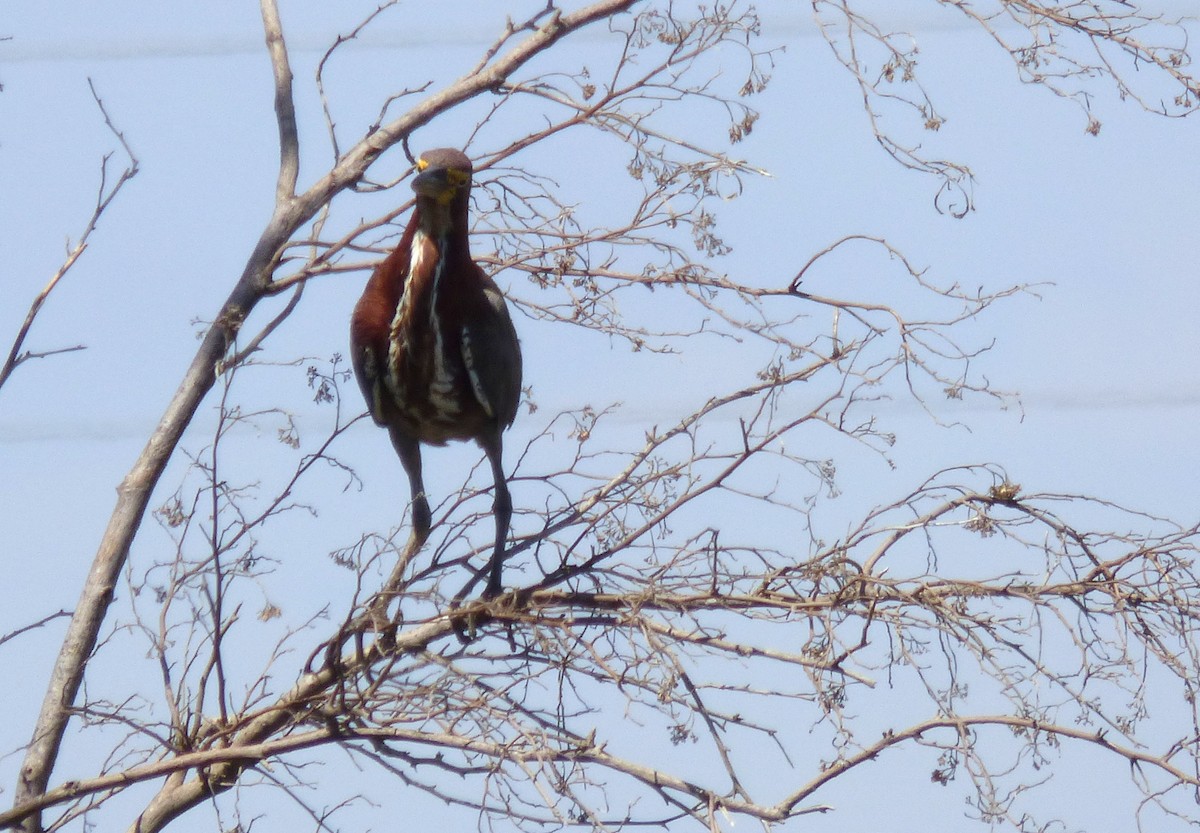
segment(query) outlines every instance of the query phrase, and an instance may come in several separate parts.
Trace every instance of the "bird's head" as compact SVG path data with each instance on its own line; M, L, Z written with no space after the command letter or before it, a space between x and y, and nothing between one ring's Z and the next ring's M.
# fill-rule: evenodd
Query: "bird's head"
M453 149L444 148L426 151L417 160L418 175L411 181L411 186L418 196L430 199L440 206L448 206L455 202L458 197L464 197L470 191L473 169L471 161L463 152Z

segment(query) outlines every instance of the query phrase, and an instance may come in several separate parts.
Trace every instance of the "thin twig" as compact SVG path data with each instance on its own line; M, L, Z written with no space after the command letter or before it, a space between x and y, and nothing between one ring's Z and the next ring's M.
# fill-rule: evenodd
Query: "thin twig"
M15 337L4 364L0 368L0 389L5 384L15 369L27 360L87 349L82 345L38 351L22 351L23 345L35 321L47 299L87 249L89 240L100 219L126 183L138 173L138 161L124 135L116 127L94 85L93 81L88 78L89 88L108 128L120 143L129 162L110 188L108 182L108 166L112 153L107 154L102 158L100 182L97 193L97 200L90 217L79 239L68 253L67 257L45 286L35 297Z

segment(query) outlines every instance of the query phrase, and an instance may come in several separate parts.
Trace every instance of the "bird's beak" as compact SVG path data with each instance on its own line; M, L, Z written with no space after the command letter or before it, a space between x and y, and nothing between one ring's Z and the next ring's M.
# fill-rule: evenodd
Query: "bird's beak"
M430 168L414 177L411 183L412 189L419 195L432 198L442 202L448 202L453 196L457 187L452 183L447 175L447 170L440 168Z

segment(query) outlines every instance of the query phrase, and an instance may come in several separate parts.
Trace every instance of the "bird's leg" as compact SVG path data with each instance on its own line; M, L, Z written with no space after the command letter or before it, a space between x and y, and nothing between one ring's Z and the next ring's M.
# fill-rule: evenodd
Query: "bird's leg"
M491 464L493 474L495 495L493 509L496 530L494 547L487 584L482 597L488 600L502 594L502 585L501 581L504 549L511 519L512 509L511 499L502 465L502 439L499 429L493 435L480 442Z
M393 445L408 476L412 501L412 527L408 541L398 561L374 602L370 605L370 614L376 622L387 621L386 609L394 593L403 581L408 562L423 547L431 528L431 511L425 492L422 475L422 465L419 442L394 428L389 430Z
M494 433L477 438L489 461L495 481L495 497L493 507L496 529L495 541L492 557L488 568L489 576L481 598L488 601L503 593L502 580L503 553L511 518L512 504L502 466L502 444L500 430L496 429ZM477 621L475 612L471 612L463 619L454 620L455 632L460 642L467 644L474 639ZM477 576L473 576L453 598L451 608L457 610L477 580Z
M406 558L414 554L423 546L431 528L431 512L423 484L421 455L418 441L392 428L390 433L394 447L401 461L409 480L412 508L412 529L405 553Z

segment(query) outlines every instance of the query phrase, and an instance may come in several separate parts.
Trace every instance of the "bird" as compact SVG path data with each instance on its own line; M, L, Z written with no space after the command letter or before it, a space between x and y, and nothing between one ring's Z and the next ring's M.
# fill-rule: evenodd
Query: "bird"
M402 563L423 546L431 528L431 513L422 477L421 445L441 446L452 440L473 440L481 447L489 462L494 480L495 539L483 598L490 599L502 594L502 560L512 514L512 503L502 464L503 433L515 420L522 388L522 356L519 342L503 292L470 255L468 230L469 199L474 171L470 158L458 149L440 148L420 154L411 184L416 203L398 246L375 268L352 314L350 325L351 360L373 421L386 430L408 478L411 494L412 528Z

